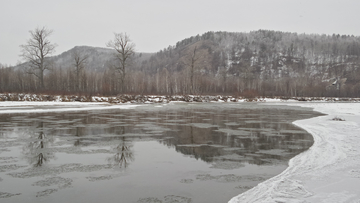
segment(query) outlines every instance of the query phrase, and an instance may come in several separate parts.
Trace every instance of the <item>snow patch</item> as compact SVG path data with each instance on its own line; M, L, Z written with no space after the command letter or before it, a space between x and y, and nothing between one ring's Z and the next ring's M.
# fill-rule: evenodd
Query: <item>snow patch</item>
M231 199L228 203L249 202L262 202L266 203L277 202L356 202L360 201L360 191L358 187L360 184L359 172L360 164L360 103L302 103L298 102L289 104L298 106L314 108L315 110L329 115L303 120L295 121L294 124L306 130L314 136L314 144L310 149L289 160L289 167L280 174ZM341 116L345 121L334 121L330 119L336 116Z

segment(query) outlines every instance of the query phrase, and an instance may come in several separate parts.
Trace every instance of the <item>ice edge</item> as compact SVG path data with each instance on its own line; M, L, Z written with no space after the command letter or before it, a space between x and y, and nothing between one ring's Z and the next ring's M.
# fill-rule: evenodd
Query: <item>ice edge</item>
M347 103L323 103L321 104L307 103L286 104L314 108L314 110L328 115L302 120L298 120L292 123L309 132L314 138L314 144L306 151L296 156L289 161L289 167L280 174L259 184L255 187L231 199L228 203L249 202L297 202L360 202L360 192L356 189L360 182L360 172L359 168L360 164L360 145L360 104L355 103L351 104ZM335 121L331 119L335 116L340 116L346 121Z

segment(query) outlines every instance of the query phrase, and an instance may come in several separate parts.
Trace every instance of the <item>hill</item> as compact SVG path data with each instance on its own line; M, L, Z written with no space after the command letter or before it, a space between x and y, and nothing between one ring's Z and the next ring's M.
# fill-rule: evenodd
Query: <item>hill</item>
M165 69L172 73L182 71L188 67L183 59L196 48L197 54L201 61L197 65L199 75L212 75L217 82L223 84L222 90L231 88L232 92L237 91L241 92L250 89L267 94L276 93L280 89L290 95L296 95L301 91L305 91L305 85L313 91L322 91L315 94L325 94L328 90L333 93L346 85L354 92L359 91L360 83L360 37L344 35L332 35L302 34L265 30L260 30L247 33L210 32L185 39L155 54L148 60L143 63L143 68L151 73Z
M58 55L52 56L48 58L51 62L53 67L64 69L69 68L74 68L74 55L75 53L82 57L86 57L86 68L91 71L103 72L107 68L106 64L113 59L115 52L113 49L87 46L75 46L75 47ZM149 59L152 53L135 53L133 59L136 63L140 63L145 60ZM27 63L23 63L13 67L17 69L27 66Z

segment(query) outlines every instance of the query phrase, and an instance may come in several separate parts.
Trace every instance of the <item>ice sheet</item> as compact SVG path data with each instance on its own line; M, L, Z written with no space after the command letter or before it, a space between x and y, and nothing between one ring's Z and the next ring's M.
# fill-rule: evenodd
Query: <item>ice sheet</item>
M360 203L360 197L360 103L307 103L295 102L287 105L295 105L305 107L312 107L316 111L324 113L329 115L303 120L295 121L294 124L306 130L314 136L314 144L309 150L300 154L289 161L289 167L282 173L233 198L228 203L261 202L269 203L274 202L348 202ZM331 120L336 117L344 119L346 121L339 121Z
M48 112L71 111L82 111L89 110L110 109L125 109L134 108L140 105L126 104L108 104L93 102L32 102L20 101L16 102L6 101L4 102L0 102L0 114L13 113L35 113Z

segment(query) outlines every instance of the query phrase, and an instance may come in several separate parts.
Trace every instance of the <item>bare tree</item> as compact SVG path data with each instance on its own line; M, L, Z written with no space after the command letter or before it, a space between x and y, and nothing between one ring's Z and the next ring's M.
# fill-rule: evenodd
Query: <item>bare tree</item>
M199 93L199 86L200 85L196 84L197 79L199 79L199 74L208 66L209 56L207 50L203 49L198 49L196 45L189 49L188 48L186 56L183 59L183 63L188 69L188 75L190 82L190 86L189 91L190 89L190 94L194 94Z
M189 67L190 86L190 94L194 94L194 78L195 68L196 64L200 58L200 57L197 53L197 47L195 46L193 50L187 55L187 57L184 62L187 67Z
M21 49L21 57L29 63L29 66L26 72L35 75L40 81L40 86L43 90L45 88L44 81L44 71L49 69L49 65L47 61L46 62L46 57L50 55L55 52L55 48L57 45L50 42L48 38L54 31L44 27L42 28L37 28L33 31L29 31L31 36L25 45L20 45Z
M109 41L106 45L108 47L115 49L116 53L115 56L116 60L116 64L113 65L113 67L119 75L120 82L121 84L121 89L123 93L125 90L124 86L125 80L126 69L129 65L130 60L131 56L135 53L135 45L131 40L129 36L125 33L114 33L114 40Z
M87 55L83 55L81 54L76 50L73 51L72 56L74 60L74 64L73 64L75 68L76 78L76 87L77 91L80 91L80 74L83 70L85 68L85 64L88 57Z

